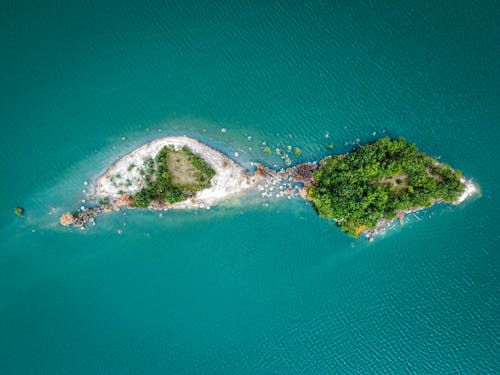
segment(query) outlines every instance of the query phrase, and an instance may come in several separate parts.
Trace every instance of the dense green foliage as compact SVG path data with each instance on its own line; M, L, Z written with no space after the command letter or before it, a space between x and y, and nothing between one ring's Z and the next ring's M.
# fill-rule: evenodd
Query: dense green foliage
M453 170L446 164L438 163L432 158L418 151L417 147L403 138L392 139L385 137L372 144L363 146L346 155L342 155L326 159L314 174L315 183L309 187L308 194L320 215L327 218L334 218L343 230L354 236L359 235L362 230L374 227L381 218L393 219L398 211L413 208L430 206L435 200L453 202L463 192L464 186L460 181L461 173Z
M184 146L181 150L189 156L189 160L193 167L198 171L197 178L200 183L200 188L206 188L210 187L210 179L214 176L216 172L206 163L204 159L197 155L192 152L188 147Z
M174 184L170 175L168 168L168 158L173 149L165 146L160 151L154 159L148 157L144 162L144 176L145 185L134 197L134 206L140 208L144 208L148 207L152 200L163 201L174 203L185 200L198 191L210 187L210 180L216 173L201 157L195 154L187 147L182 147L182 152L187 154L190 162L197 172L196 178L197 184L183 185Z

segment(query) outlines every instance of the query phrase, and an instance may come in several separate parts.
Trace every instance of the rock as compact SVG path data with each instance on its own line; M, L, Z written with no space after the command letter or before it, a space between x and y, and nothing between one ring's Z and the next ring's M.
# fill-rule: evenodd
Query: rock
M298 191L299 196L303 198L304 199L308 199L307 188L303 187Z
M132 202L132 200L128 195L124 193L116 200L116 204L119 206L130 206Z
M16 207L14 210L15 214L19 216L22 216L24 213L24 209L20 207Z
M68 213L63 214L60 219L60 224L64 226L68 226L74 223L74 218L72 214L68 212Z
M296 166L287 170L292 176L293 180L297 181L302 182L307 185L313 183L313 173L318 167L317 163L304 163Z

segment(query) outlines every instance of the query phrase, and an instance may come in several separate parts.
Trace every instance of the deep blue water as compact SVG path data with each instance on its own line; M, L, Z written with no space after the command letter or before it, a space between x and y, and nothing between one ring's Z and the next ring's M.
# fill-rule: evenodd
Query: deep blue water
M500 371L499 326L500 279L498 178L499 142L499 50L498 3L487 1L427 1L409 2L337 1L307 2L251 1L110 2L6 1L0 13L0 125L2 132L0 147L0 374L253 373L492 373ZM85 232L58 226L59 213L78 207L88 186L113 160L146 141L174 133L192 135L229 154L239 153L238 161L245 165L257 160L280 167L283 161L262 151L263 142L272 147L299 146L303 152L293 163L322 158L328 154L327 144L333 143L337 154L384 135L405 136L424 151L454 166L479 184L482 194L458 207L442 205L411 216L408 222L371 243L348 237L301 200L242 199L207 211L165 213L162 218L155 212L122 212L100 217L97 226ZM18 219L12 211L18 205L25 207L26 216Z

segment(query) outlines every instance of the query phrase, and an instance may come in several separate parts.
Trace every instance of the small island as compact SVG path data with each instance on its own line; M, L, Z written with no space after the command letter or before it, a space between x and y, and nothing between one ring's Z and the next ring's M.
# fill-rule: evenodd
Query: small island
M88 223L95 224L94 217L101 213L126 208L161 210L199 208L209 209L212 204L247 190L261 191L263 197L299 196L310 201L321 217L334 220L342 230L352 236L357 237L362 234L371 239L386 228L398 217L402 224L404 214L425 208L440 202L459 204L478 190L471 181L464 178L460 172L420 152L415 145L402 138L392 139L385 137L370 144L359 147L348 154L329 156L318 162L310 162L275 171L255 162L256 171L250 172L227 156L199 141L188 137L167 137L155 140L136 149L113 163L95 182L94 196L99 205L92 208L82 206L79 212L63 214L60 219L61 225L83 227Z
M313 173L313 180L307 191L307 196L311 200L320 216L335 220L342 230L355 237L363 233L369 236L375 234L396 217L402 218L405 213L428 207L438 202L461 203L475 188L471 182L464 179L460 171L453 170L449 165L441 163L419 151L415 144L407 142L404 138L391 139L386 137L371 144L362 146L350 153L324 159Z
M247 189L251 186L252 182L246 169L216 150L194 139L187 137L167 137L158 139L140 147L116 161L104 174L97 179L95 186L95 195L101 204L108 204L112 206L125 206L129 208L171 209L202 207L208 206L219 200Z

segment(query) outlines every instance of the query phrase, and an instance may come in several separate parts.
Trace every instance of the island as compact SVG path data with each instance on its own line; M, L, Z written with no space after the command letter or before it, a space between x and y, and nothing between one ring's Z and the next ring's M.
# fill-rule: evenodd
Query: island
M351 153L327 158L321 161L319 168L312 173L312 179L307 190L307 198L311 200L320 216L335 220L342 230L355 237L363 233L369 237L375 235L397 217L402 220L405 213L419 210L440 202L459 204L476 190L475 184L463 177L460 171L454 170L448 165L440 162L419 151L415 144L407 142L404 138L391 139L386 137L373 143L359 147Z
M404 214L426 208L436 203L449 203L458 204L478 191L476 184L462 176L461 172L419 151L415 144L407 142L404 138L382 138L370 144L360 146L348 154L329 156L318 162L310 162L275 171L258 163L251 163L255 168L251 172L222 153L195 139L184 136L161 138L145 144L117 160L94 182L94 197L97 203L96 207L81 207L79 211L62 215L60 221L61 225L83 227L89 224L95 224L95 218L98 214L123 208L161 210L203 208L208 209L219 201L249 190L260 191L263 197L299 196L310 201L320 216L332 220L345 232L354 237L363 234L370 239L385 230L397 217L402 224Z
M108 168L106 172L97 179L95 186L95 197L102 203L108 203L114 206L126 206L130 208L171 209L202 207L210 205L219 200L248 189L251 185L248 171L231 159L218 151L195 139L183 136L160 138L142 146L121 158Z

